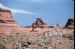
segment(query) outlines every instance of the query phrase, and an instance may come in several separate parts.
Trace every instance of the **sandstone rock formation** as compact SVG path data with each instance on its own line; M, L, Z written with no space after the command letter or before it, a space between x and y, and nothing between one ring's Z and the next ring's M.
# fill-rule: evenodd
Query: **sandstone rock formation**
M42 28L43 26L43 29L46 25L47 27L47 24L43 22L44 21L40 18L36 18L38 19L32 24L32 27L36 28L39 27L37 28Z
M48 28L48 26L41 18L37 18L37 19L32 25L32 31L35 31L35 28L42 28L40 29L44 28Z
M12 14L10 10L2 8L0 8L0 34L4 33L8 34L6 33L14 32L16 30L17 32L16 28L19 26L15 23L17 22L12 18Z
M74 41L74 37L73 33L75 33L73 31L74 27L73 29L74 21L73 19L69 19L65 27L66 28L72 28L72 30L68 30L63 28L63 26L61 26L57 24L58 25L49 26L45 23L43 21L41 18L37 18L37 20L31 25L33 26L19 27L16 23L16 21L12 18L12 14L10 10L0 8L0 49L74 49L74 43L73 45ZM31 32L32 31L34 32Z
M0 48L3 49L74 49L74 43L73 45L74 41L74 37L73 32L68 32L68 33L61 30L48 30L50 31L46 31L42 33L42 32L38 34L37 32L30 32L28 33L30 34L26 34L29 32L21 32L15 34L5 35L0 35ZM31 35L31 33L32 33L32 34Z
M72 29L74 29L74 19L68 19L67 24L66 22L65 28Z
M0 8L0 23L11 24L16 24L16 22L13 18L12 20L12 15L11 11L6 9Z

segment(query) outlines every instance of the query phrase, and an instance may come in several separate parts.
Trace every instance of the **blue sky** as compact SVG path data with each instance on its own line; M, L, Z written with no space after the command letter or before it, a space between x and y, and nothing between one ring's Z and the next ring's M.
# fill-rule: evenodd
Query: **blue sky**
M36 18L42 18L44 21L45 22L49 25L57 24L64 25L65 25L68 19L69 18L74 16L74 4L72 0L0 0L0 7L3 7L11 10L13 15L13 18L17 21L18 25L23 26L31 25L34 21L35 23Z

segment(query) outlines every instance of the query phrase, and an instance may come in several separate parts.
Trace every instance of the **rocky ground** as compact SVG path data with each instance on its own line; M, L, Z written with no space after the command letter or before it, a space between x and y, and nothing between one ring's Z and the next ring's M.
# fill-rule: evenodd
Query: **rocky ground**
M67 32L65 32L61 30L49 30L51 31L46 31L42 33L40 31L39 35L37 32L32 32L32 34L30 35L27 34L27 32L20 32L15 34L5 35L0 35L0 49L74 49L74 44L73 46L74 40L74 33L73 35L74 32L73 31ZM30 33L31 33L31 32L30 31Z

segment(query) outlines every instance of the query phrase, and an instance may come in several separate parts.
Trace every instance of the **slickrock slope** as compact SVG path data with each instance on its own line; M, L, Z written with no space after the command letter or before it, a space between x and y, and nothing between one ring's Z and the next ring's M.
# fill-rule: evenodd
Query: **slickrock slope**
M74 49L74 43L73 45L74 41L74 20L73 19L69 19L67 23L64 27L57 24L58 25L49 26L44 22L43 21L41 18L37 18L37 19L31 26L21 27L17 25L16 21L12 18L12 14L10 10L0 8L0 49ZM71 26L73 27L70 27Z

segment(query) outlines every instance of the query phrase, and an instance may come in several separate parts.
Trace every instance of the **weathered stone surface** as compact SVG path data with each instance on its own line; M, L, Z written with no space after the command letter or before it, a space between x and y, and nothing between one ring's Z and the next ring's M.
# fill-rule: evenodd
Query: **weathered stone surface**
M33 26L19 27L16 23L16 22L12 17L11 11L9 10L0 8L0 49L73 49L74 47L73 42L74 44L74 37L73 32L74 34L73 30L69 30L65 29L61 26L57 24L58 25L49 26L45 23L43 21L41 18L37 18L37 20L31 25ZM73 23L73 20L71 20L67 23L66 27L70 26L68 25L75 25L71 23Z
M19 28L19 27L16 23L16 21L12 18L12 14L10 10L2 8L0 8L0 35L2 33L9 34L11 32L17 32L18 29L15 28Z
M73 49L74 47L73 42L74 44L74 39L73 32L70 33L69 31L68 33L61 30L54 30L52 31L53 30L47 31L46 31L42 33L41 31L39 35L37 32L29 32L29 35L28 32L21 32L14 34L6 35L0 36L0 40L1 44L4 43L4 45L1 45L1 48L4 48L2 47L9 49Z
M36 27L41 28L47 26L47 24L43 22L44 21L40 18L37 18L37 19L32 25L33 28L38 28Z
M68 19L67 24L66 22L65 28L72 29L74 29L74 19Z
M0 23L7 23L11 24L15 23L16 25L16 22L13 18L12 20L12 15L11 11L6 9L0 8Z

